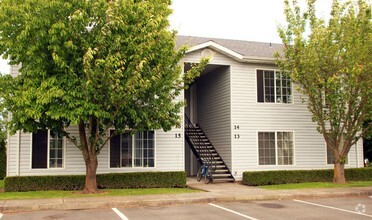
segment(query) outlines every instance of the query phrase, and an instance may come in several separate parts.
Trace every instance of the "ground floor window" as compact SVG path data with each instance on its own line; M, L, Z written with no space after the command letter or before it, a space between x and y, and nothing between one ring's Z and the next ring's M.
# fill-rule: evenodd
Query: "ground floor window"
M63 160L64 144L62 134L48 130L39 130L32 133L32 156L31 167L34 169L59 168L63 168Z
M259 161L259 165L293 165L293 159L294 155L293 150L294 146L293 145L293 132L258 132L258 141Z
M333 150L326 145L327 160L327 164L334 164L335 157L334 156ZM342 135L341 140L339 145L339 149L341 150L344 144L344 138ZM349 163L348 162L348 158L346 158L345 164Z
M110 168L123 167L154 167L155 153L155 146L154 131L149 131L137 132L133 135L128 131L121 134L115 136L111 138L110 143ZM115 131L111 131L111 133Z

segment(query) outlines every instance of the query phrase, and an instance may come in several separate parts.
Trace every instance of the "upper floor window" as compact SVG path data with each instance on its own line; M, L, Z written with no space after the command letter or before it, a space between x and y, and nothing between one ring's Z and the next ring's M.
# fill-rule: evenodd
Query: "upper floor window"
M288 75L278 71L268 70L257 70L257 102L282 103L292 103L292 87L290 78Z
M128 131L122 134L116 135L110 139L110 168L121 167L154 167L155 149L155 144L154 131L148 131L138 132L133 135Z
M63 155L64 147L63 138L60 133L47 130L39 130L32 133L32 161L31 167L34 169L58 168L63 168Z

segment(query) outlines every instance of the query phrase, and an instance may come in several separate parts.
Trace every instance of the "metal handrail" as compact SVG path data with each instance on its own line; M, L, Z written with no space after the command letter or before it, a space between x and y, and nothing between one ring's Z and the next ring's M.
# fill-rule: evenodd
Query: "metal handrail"
M211 169L212 173L216 170L216 163L215 158L203 139L202 138L194 125L190 120L188 116L185 113L185 133L187 137L188 137L190 142L194 147L196 151L194 151L194 153L198 160L199 162L202 158L204 160L200 162L206 164ZM200 154L201 154L205 155L201 157Z

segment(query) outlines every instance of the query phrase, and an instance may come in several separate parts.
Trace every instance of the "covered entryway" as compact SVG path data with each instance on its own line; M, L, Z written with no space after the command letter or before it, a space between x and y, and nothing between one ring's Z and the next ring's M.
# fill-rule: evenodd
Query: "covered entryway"
M199 164L197 160L198 156L202 158L207 156L206 148L209 148L208 152L208 156L213 155L213 164L217 167L213 177L214 181L220 178L230 177L233 178L229 170L231 166L231 112L230 66L222 65L208 64L205 69L185 93L185 97L187 104L185 108L185 129L186 133L185 160L185 170L189 176L196 175ZM196 129L193 134L199 135L199 137L190 138L187 119ZM203 150L193 149L201 146L194 146L199 145L202 139L203 143ZM190 64L186 63L184 68L186 73L190 68ZM195 138L199 138L197 141Z

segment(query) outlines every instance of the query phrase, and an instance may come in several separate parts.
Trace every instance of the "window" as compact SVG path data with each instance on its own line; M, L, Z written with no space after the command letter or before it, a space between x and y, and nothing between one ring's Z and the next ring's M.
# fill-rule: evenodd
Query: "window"
M334 157L333 150L326 145L327 160L327 164L334 164ZM339 149L342 149L344 142L344 138L342 135L339 147ZM348 163L348 159L347 157L345 162L346 164Z
M280 103L292 103L292 89L290 77L288 75L281 72L268 70L257 70L257 102Z
M59 168L63 168L63 137L59 133L46 130L39 130L36 132L32 133L32 165L31 165L33 169ZM49 159L49 164L48 162Z
M293 165L293 132L258 132L258 139L259 161L259 165Z
M110 168L121 167L154 167L154 161L155 157L154 152L154 131L150 131L138 132L133 135L131 135L129 131L116 136L112 137L110 141ZM111 133L115 131L111 131Z
M49 168L62 168L63 166L63 138L61 134L59 133L50 131L49 146Z

